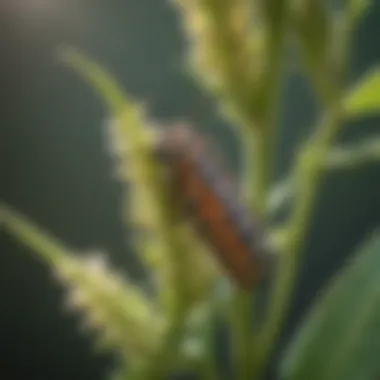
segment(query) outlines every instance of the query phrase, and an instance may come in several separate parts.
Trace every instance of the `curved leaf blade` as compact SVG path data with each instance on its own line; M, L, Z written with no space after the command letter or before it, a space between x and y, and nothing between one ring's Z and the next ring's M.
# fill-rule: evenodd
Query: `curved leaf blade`
M281 367L281 379L292 380L343 380L372 379L375 373L380 370L380 363L378 356L380 349L380 232L373 237L359 250L356 258L344 268L343 272L336 278L306 319L298 334L289 347Z
M345 100L344 103L345 110L348 117L359 117L370 114L380 114L380 67L376 67L368 72L364 76L355 87L355 88L350 91Z

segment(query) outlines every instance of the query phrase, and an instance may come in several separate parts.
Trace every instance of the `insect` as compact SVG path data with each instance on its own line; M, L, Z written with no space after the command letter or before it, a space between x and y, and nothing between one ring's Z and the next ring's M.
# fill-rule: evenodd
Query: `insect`
M179 124L164 130L160 136L154 149L156 156L164 166L169 174L173 192L180 203L182 214L192 219L196 228L208 244L212 246L218 260L241 288L249 289L261 282L265 276L271 263L272 255L267 246L261 223L253 219L249 212L239 199L239 193L231 177L224 168L211 146L190 126Z

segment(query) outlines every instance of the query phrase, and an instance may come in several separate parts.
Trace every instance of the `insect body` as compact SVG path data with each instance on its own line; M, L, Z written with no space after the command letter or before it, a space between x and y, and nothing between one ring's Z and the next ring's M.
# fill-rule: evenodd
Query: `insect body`
M213 247L218 259L240 287L248 289L257 284L264 278L271 258L271 253L268 253L260 223L255 222L247 210L240 202L238 192L233 181L223 169L216 156L210 152L210 148L198 134L188 126L179 125L164 131L157 144L155 151L159 159L168 170L173 186L174 193L180 202L182 211L187 211L187 215L193 219L198 230L206 241Z

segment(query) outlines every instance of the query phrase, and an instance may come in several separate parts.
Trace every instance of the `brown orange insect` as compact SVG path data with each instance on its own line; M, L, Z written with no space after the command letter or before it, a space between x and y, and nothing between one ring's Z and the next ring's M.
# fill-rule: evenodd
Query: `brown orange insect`
M265 242L265 238L261 223L254 220L246 208L239 199L239 194L231 177L224 169L209 145L190 127L186 125L177 125L163 131L155 148L155 152L158 158L168 170L173 186L173 190L181 205L180 210L187 216L192 218L197 229L205 240L213 247L219 261L241 288L248 289L260 283L267 273L272 259L272 255Z

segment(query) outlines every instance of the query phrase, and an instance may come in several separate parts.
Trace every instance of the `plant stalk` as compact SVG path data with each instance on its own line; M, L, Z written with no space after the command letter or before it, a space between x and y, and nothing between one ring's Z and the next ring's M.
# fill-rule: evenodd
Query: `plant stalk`
M349 18L345 18L346 27L342 29L340 37L341 47L341 53L337 63L338 79L336 87L332 89L324 99L325 114L315 134L301 150L296 161L293 179L294 185L297 189L298 198L288 224L289 237L284 252L279 258L279 269L273 287L273 294L269 308L268 319L259 337L258 348L255 352L254 376L260 376L266 364L290 302L298 266L298 259L302 249L302 244L310 224L313 208L325 170L325 159L334 140L339 130L343 116L342 95L347 67L347 62L352 34L352 29L349 24ZM317 73L325 77L323 73Z
M262 105L259 119L260 127L248 125L243 134L244 161L245 167L243 189L244 195L252 212L266 224L268 190L272 179L275 147L276 108L281 79L282 59L286 33L288 10L288 6L285 1L281 1L270 9L275 12L267 14L272 17L268 24L268 43L267 68L264 73L262 84L263 84ZM254 294L250 292L238 292L235 297L235 307L236 311L234 320L237 351L238 379L245 380L253 380L254 370L252 354L257 351L257 342L253 332L253 302ZM252 172L252 165L255 170Z
M259 350L256 350L254 373L258 376L265 366L277 335L282 325L283 318L289 304L293 288L298 265L298 260L302 247L303 240L309 226L314 204L324 172L323 168L324 158L328 151L340 125L342 111L339 103L334 103L330 111L323 120L316 136L303 148L298 157L295 174L296 185L299 190L299 198L289 222L289 239L283 255L279 256L279 270L275 279L273 293L267 321L259 337Z

